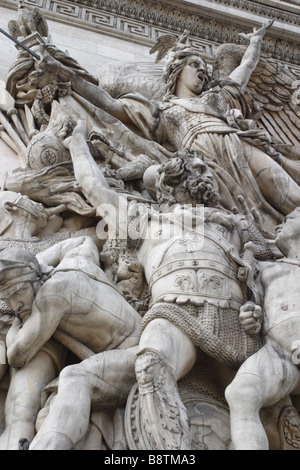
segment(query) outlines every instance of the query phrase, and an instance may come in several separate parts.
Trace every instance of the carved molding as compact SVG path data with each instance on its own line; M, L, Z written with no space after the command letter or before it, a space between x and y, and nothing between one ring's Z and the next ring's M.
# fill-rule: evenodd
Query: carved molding
M242 30L247 32L247 27L236 22L236 16L230 17L230 10L225 20L216 17L218 3L231 9L242 10L262 17L262 22L267 18L273 18L279 21L300 29L300 15L267 6L256 2L245 0L212 0L210 4L215 4L216 12L204 10L200 17L195 11L197 8L188 2L177 2L150 0L75 0L71 1L53 0L28 0L23 3L33 7L37 6L43 10L47 18L93 30L144 45L151 46L158 36L170 32L180 34L184 29L189 29L192 42L195 47L202 50L207 57L212 57L215 47L220 44L231 43L240 44L244 42L238 35ZM269 54L274 58L292 66L294 71L299 71L300 55L300 38L295 40L295 34L289 39L287 26L285 38L275 32L266 36L263 46L263 51ZM0 6L17 9L17 0L0 0ZM253 27L249 25L248 31Z
M73 3L84 5L98 9L110 11L127 16L138 18L145 15L145 21L147 16L154 16L153 12L156 10L161 16L165 11L165 15L178 16L190 15L193 10L192 4L187 1L180 1L182 2L168 0L162 3L160 0L116 0L112 1L104 0L74 0ZM283 9L283 4L280 8L277 1L277 8L265 4L268 2L256 2L252 0L210 0L210 3L216 4L216 10L220 4L234 9L256 14L265 18L277 20L289 24L300 25L300 15L292 13ZM300 5L300 1L296 2L289 2L296 4ZM200 5L198 4L198 11Z

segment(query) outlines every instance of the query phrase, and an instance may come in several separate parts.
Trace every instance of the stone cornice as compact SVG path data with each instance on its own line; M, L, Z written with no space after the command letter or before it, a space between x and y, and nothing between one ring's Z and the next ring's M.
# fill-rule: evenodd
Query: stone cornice
M141 0L73 0L73 3L84 5L95 8L110 11L130 17L134 17L137 19L143 19L148 10L153 11L157 5L161 14L165 9L165 14L169 14L171 9L176 15L180 14L190 14L194 12L199 12L199 8L205 7L204 2L197 0L184 1L172 0L149 0L145 1ZM222 5L231 9L240 10L263 17L298 26L300 25L300 0L297 7L291 2L276 2L273 0L266 1L244 0L210 0L208 3L215 5L215 14L217 14L218 5ZM142 18L138 17L142 14Z
M102 33L140 44L151 46L157 37L168 32L179 34L185 29L189 30L193 45L202 50L204 55L211 57L216 46L228 42L240 44L243 40L237 35L242 31L251 31L254 25L265 22L267 18L276 19L271 32L266 36L263 46L263 51L275 58L292 66L296 71L300 69L300 7L299 14L279 8L275 8L259 1L239 0L192 0L186 1L172 0L74 0L70 1L54 0L28 0L24 2L32 7L37 6L43 10L46 18L84 28L98 31ZM0 5L12 9L17 9L17 0L0 0ZM274 0L270 0L266 3L274 3Z

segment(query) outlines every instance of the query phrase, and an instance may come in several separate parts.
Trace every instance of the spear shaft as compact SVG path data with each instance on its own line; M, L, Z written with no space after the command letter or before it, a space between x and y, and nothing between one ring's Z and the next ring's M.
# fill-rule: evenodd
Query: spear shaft
M8 33L1 28L0 27L0 32L6 36L11 40L21 47L25 50L35 58L39 60L40 60L40 56L33 51L22 43L16 39Z

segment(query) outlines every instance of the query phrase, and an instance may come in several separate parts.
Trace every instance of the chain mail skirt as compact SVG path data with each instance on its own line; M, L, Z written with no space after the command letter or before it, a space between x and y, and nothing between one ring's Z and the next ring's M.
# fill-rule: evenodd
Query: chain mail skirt
M260 335L250 335L245 332L239 321L239 311L231 309L222 309L206 302L201 306L197 306L191 303L180 305L175 303L159 302L153 305L143 318L141 327L142 331L152 320L160 318L168 320L175 325L185 333L197 347L220 362L232 368L237 369L247 358L258 350L262 345L261 339Z

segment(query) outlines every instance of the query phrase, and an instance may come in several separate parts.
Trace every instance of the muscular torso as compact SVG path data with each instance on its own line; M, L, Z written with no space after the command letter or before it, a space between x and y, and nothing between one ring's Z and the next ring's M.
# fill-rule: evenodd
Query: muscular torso
M277 262L264 269L262 276L262 283L265 291L264 302L264 334L285 349L289 351L294 340L299 340L300 336L300 292L299 288L300 282L300 267L296 265L290 264L283 262Z
M73 266L69 259L66 271L61 265L52 277L41 288L36 299L36 305L42 314L51 315L52 309L59 309L61 317L58 327L68 333L73 337L84 344L96 353L105 350L117 348L138 326L140 322L140 317L121 295L107 280L102 270L90 263L78 263L74 260Z

